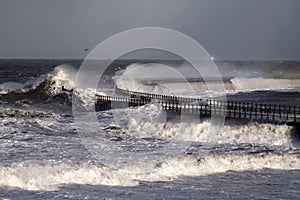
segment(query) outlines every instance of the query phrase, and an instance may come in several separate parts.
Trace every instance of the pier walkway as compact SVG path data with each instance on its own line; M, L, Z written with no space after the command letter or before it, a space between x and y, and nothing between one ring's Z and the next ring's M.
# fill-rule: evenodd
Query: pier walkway
M295 126L298 130L300 126L300 106L289 106L266 104L250 103L235 101L221 101L210 99L206 100L197 98L183 97L147 93L123 90L119 88L116 88L116 92L121 96L110 96L98 95L97 98L96 110L104 110L122 108L146 105L150 103L154 103L160 106L160 108L169 112L197 114L200 117L208 117L212 115L218 116L216 115L225 116L226 118L249 119L260 122L277 123L286 124L290 126Z

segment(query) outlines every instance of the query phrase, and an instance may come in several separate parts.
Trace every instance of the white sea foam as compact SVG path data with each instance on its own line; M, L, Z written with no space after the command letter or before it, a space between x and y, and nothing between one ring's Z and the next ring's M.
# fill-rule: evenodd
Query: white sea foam
M159 119L164 116L158 111L156 115L149 115L147 118L147 113L142 117L134 117L134 114L126 120L128 120L127 126L129 130L135 130L134 134L140 134L141 137L146 135L164 138L169 138L187 141L206 142L212 137L209 133L210 123L208 120L201 123L184 122L176 123L166 122L166 120ZM249 124L239 125L225 125L216 136L218 143L223 144L227 143L234 144L245 143L266 145L293 146L295 138L292 133L292 127L285 125L250 123Z
M70 90L74 88L75 84L74 82L76 74L76 71L72 66L68 65L58 65L50 75L52 80L54 84L52 88L53 88L53 92L56 93L60 92L63 86L65 87L63 88Z
M96 166L69 164L45 163L40 164L38 163L21 163L19 164L14 164L8 167L0 166L0 185L5 186L16 187L28 190L51 190L56 189L59 185L68 184L91 184L114 185L120 185L129 186L136 185L136 181L127 178L116 172L111 174L111 170L108 168Z
M48 82L45 84L49 84L49 87L50 91L46 91L52 94L56 94L61 92L63 86L67 89L71 90L74 86L74 80L76 73L76 71L72 66L68 65L59 65L51 72L45 75L42 75L35 79L26 81L25 83L11 82L7 82L0 84L0 94L5 94L11 91L26 92L29 90L33 90L35 89L43 83Z
M78 98L76 99L80 100L80 105L84 107L85 108L90 108L95 105L96 99L96 95L100 96L104 96L107 94L101 91L97 91L96 89L88 88L83 89L77 88L76 87L73 94L77 95L73 98Z
M0 86L0 94L5 94L10 91L17 90L19 90L23 88L23 84L15 82L4 82L6 83L1 83Z
M292 138L291 131L292 127L287 126L283 125L261 124L249 124L251 125L231 126L224 126L220 131L218 138L218 143L222 144L229 143L235 144L242 143L246 143L268 145L291 146L293 141L293 136ZM186 129L183 134L186 134L186 132L192 136L193 138L196 137L196 141L202 142L204 138L205 139L211 137L207 134L209 125L205 121L205 123L194 125L185 124Z
M139 181L170 181L182 176L199 176L211 174L222 173L228 171L260 170L265 168L285 170L300 170L300 162L298 156L293 154L283 155L268 154L260 155L250 154L252 155L214 155L208 156L200 160L190 157L169 159L154 163L136 163L115 169L109 167L86 164L68 164L48 162L44 163L19 163L8 166L0 166L0 186L4 187L15 187L27 190L56 190L59 186L71 184L84 184L99 185L122 186L134 186L139 184ZM143 173L145 166L154 170Z

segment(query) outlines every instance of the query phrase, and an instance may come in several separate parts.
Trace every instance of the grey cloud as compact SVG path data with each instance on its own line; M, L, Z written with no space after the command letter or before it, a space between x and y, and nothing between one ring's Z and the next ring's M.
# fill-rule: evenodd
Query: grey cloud
M59 58L83 58L86 54L84 48L92 48L108 37L116 33L132 28L147 26L156 26L174 29L184 33L192 37L205 47L209 53L221 59L300 59L300 11L300 1L296 0L187 0L166 0L162 1L156 0L147 1L133 0L80 1L74 0L67 0L63 1L57 0L29 0L25 1L3 0L0 4L0 25L1 29L0 38L0 57L4 58L8 57Z

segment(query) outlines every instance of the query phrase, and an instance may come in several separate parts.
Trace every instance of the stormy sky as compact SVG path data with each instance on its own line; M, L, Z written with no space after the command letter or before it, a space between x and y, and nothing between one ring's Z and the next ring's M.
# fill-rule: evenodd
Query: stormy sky
M300 60L300 0L294 0L80 0L0 0L0 58L84 58L87 54L84 48L93 49L96 45L110 36L119 32L138 27L152 26L170 28L186 34L200 43L210 54L218 59L237 59L242 60L246 59L265 60L277 59L284 60Z

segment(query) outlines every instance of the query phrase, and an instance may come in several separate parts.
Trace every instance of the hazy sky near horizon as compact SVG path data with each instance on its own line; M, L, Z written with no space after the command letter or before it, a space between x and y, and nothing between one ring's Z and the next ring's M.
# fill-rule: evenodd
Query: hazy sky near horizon
M188 35L200 43L210 54L218 59L271 59L300 60L300 0L294 0L85 0L6 0L0 0L0 58L84 58L87 54L84 48L92 49L103 40L119 32L134 28L150 26L170 28Z

